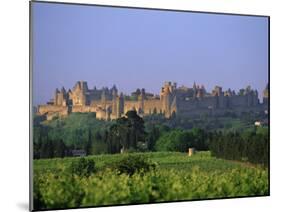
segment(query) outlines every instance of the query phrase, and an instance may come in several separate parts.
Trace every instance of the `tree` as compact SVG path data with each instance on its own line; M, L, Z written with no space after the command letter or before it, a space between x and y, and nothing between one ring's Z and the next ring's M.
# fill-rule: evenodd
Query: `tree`
M87 155L90 155L92 150L92 141L93 143L92 138L92 133L90 129L88 131L88 139L85 144L85 147L84 148Z
M126 113L127 119L127 125L129 129L130 139L130 147L135 148L136 148L138 140L139 141L144 141L144 133L145 135L144 127L144 123L143 119L139 116L138 115L136 111L132 110Z
M160 135L159 128L158 128L154 125L153 124L151 129L147 134L147 140L146 138L147 146L148 150L153 151L155 150L155 146L156 142Z
M136 111L129 111L126 113L126 117L122 117L117 119L115 124L112 125L109 130L108 134L107 144L108 142L109 151L112 153L120 152L121 149L126 150L130 148L132 149L136 149L137 147L137 142L142 141L144 141L145 130L144 129L144 123L143 119L139 116L138 116Z
M55 142L54 143L53 151L54 150L53 156L56 157L61 157L61 158L65 157L67 151L67 147L66 146L62 140L59 140Z
M252 131L245 131L241 133L235 132L236 133L230 132L224 134L220 133L214 133L210 142L210 149L213 156L226 159L242 161L247 161L256 164L261 164L265 166L268 166L268 136L268 130L261 130L262 133L257 133L257 131L250 130Z
M54 154L54 148L52 140L49 140L47 136L45 139L45 140L42 141L42 144L40 150L40 158L53 158Z

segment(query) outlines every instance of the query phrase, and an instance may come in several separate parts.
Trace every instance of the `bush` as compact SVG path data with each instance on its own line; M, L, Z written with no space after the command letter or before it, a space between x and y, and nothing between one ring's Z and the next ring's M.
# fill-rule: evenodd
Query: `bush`
M120 175L124 173L130 175L130 176L137 172L147 172L156 168L157 163L154 163L143 156L139 155L129 155L117 162L113 165L113 169L116 169Z
M95 164L94 160L89 158L85 158L83 157L78 160L73 161L70 166L70 172L72 175L85 176L89 176L96 171Z

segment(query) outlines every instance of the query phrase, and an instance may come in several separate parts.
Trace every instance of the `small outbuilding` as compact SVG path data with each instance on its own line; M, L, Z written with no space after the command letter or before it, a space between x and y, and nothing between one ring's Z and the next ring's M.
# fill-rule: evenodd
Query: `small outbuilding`
M82 157L86 156L86 154L85 150L72 150L71 152L73 157Z
M188 151L188 156L191 156L195 154L196 152L195 148L189 148Z

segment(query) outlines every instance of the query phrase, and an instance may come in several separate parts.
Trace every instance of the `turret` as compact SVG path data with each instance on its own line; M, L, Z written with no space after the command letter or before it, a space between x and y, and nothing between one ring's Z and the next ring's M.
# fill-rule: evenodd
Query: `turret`
M71 106L73 105L72 99L72 95L73 95L71 90L70 89L67 91L68 101L68 105L72 105Z
M112 96L117 95L118 91L116 85L113 85L113 87L111 89Z
M72 94L71 97L73 105L74 106L82 106L87 104L87 99L86 94L88 91L88 89L87 82L81 81L77 81L75 85L72 90Z
M116 109L117 107L116 112L116 117L118 118L122 117L121 116L124 112L124 97L122 92L121 91L120 96L117 97L117 102Z
M105 117L106 115L105 120L108 121L110 120L111 110L110 106L106 106L105 111Z
M171 98L172 96L170 91L169 86L165 85L163 89L162 90L162 95L161 93L162 99L162 110L165 114L165 117L170 117L171 115Z
M64 87L61 88L61 93L66 94L66 91Z
M101 101L104 106L105 106L106 102L106 93L105 88L103 88L101 96Z
M222 87L218 86L215 86L215 87L212 92L212 95L215 96L215 108L225 108L223 107L227 105L224 104L224 95L223 97L224 93L222 91Z
M59 91L56 87L54 95L54 105L58 105L58 97Z
M66 106L67 106L68 100L68 96L64 87L62 87L61 90L60 95L61 101L61 105Z
M117 114L117 89L113 87L112 90L112 114L115 115Z
M198 84L197 86L196 93L196 97L199 98L203 98L205 96L206 92L206 91L203 85L201 85L201 88Z
M212 92L212 95L215 96L222 96L223 95L222 88L223 87L217 86L216 85Z
M117 94L117 89L112 89L112 93L111 91L112 95L112 98L116 98L118 93Z
M145 94L145 90L146 89L142 88L139 95L138 96L139 107L139 111L137 112L143 113L144 109L144 104Z
M197 94L197 87L195 82L194 80L193 87L193 98L196 98Z
M80 81L81 87L81 89L85 95L86 92L88 92L88 87L87 82L83 81Z
M55 91L54 101L54 105L62 106L66 106L68 101L68 96L64 87L62 87L60 91L57 88Z

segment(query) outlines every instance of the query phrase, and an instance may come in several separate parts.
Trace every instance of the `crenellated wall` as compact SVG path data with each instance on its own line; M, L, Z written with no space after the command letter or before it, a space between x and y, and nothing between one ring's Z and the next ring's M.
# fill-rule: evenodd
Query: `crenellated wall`
M83 81L78 81L75 85L73 89L66 92L63 87L60 91L56 89L53 103L46 105L40 105L38 108L38 115L46 115L50 118L60 115L66 115L72 112L78 112L82 113L95 112L97 118L106 120L115 119L123 116L128 111L134 109L141 115L147 115L155 113L165 114L167 118L171 117L173 113L182 115L193 116L205 114L222 114L229 110L239 113L252 110L265 110L267 107L268 85L264 92L264 104L260 104L257 91L252 90L249 86L241 91L238 96L231 90L223 91L221 87L216 85L212 93L207 93L203 85L199 86L194 83L193 87L189 88L182 86L177 88L176 83L166 82L160 91L160 95L146 94L144 89L139 89L130 96L137 100L125 100L123 94L118 95L118 90L114 85L110 90L106 87L99 90L95 88L89 90L87 83Z
M52 113L56 112L67 113L68 109L68 107L66 106L50 105L39 105L38 108L38 114L40 115L44 115L51 112Z
M151 114L155 112L156 109L156 113L161 113L163 112L162 103L160 99L153 99L151 100L145 100L144 103L144 114Z
M124 101L124 114L128 111L133 109L134 108L137 110L135 111L139 111L140 107L140 102L138 101Z
M216 106L217 98L212 96L208 96L210 97L201 98L203 99L198 99L197 104L197 108L201 109L202 108L211 108L209 107L215 108Z
M96 107L90 106L73 106L72 108L72 112L89 113L87 112L96 112Z

